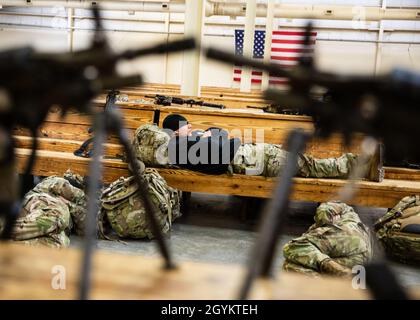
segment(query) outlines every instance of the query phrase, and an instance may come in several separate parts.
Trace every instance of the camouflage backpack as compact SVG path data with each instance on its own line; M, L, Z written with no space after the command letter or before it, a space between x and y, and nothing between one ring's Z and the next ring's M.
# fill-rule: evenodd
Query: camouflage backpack
M154 237L145 211L143 203L138 192L138 187L133 176L127 178L121 177L104 190L101 197L100 228L100 235L110 240L103 230L104 223L104 219L107 219L113 230L122 238L147 238L151 239ZM163 233L167 233L171 227L172 221L181 215L180 210L180 192L175 189L168 186L166 182L155 169L147 168L142 177L147 181L149 189L148 194L156 209L158 223Z
M385 249L390 256L404 263L420 263L420 195L404 197L395 207L390 210L381 218L375 223L375 227L376 233L381 243L384 245Z
M165 166L169 164L168 150L168 146L170 137L164 130L160 129L157 125L153 124L147 124L140 126L136 131L132 143L133 149L135 153L135 156L147 166Z

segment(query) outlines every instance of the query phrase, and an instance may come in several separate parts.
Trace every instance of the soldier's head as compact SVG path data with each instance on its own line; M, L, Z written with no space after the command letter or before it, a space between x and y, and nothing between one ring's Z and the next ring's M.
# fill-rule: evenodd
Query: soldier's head
M170 114L164 119L163 124L163 128L172 130L175 136L179 136L182 137L191 136L192 134L192 127L191 125L186 118L181 115L177 114Z

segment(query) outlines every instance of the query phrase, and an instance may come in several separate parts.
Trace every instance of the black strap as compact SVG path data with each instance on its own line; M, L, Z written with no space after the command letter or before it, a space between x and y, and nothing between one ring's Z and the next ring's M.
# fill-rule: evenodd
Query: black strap
M157 108L154 112L154 114L153 123L157 125L158 126L159 126L160 116L160 110L158 109Z
M394 273L390 270L389 266L383 263L372 263L365 266L366 274L366 283L370 290L375 300L407 300L408 298L407 294L398 281Z
M86 158L90 158L92 155L92 154L91 150L87 151L87 150L89 147L93 142L93 138L90 138L88 139L82 143L82 144L78 149L74 151L74 155L77 156Z

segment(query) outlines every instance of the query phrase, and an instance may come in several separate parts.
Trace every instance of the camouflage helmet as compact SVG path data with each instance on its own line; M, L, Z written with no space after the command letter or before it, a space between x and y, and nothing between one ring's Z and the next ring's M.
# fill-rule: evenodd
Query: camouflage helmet
M63 178L70 182L71 185L82 190L86 187L85 182L85 178L69 169L64 173Z
M323 203L318 206L316 213L314 218L316 226L320 226L334 224L338 221L343 221L343 217L348 218L359 221L358 215L354 212L353 208L344 203L336 201L331 201L329 202Z
M132 144L133 148L136 158L143 162L147 166L165 166L169 164L168 147L170 139L169 134L165 130L161 129L155 124L146 124L139 127L136 131L133 138Z

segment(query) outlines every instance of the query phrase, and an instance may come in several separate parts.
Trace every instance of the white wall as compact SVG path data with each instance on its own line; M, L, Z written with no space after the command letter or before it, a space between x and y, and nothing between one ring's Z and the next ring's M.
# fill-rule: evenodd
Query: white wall
M316 49L316 57L319 67L324 70L347 73L362 73L373 74L375 70L377 43L379 22L368 22L360 29L353 29L350 21L336 21L320 20L315 23L318 34ZM33 45L37 50L50 51L68 51L67 11L59 8L3 8L0 12L0 49L25 45ZM179 39L183 32L183 14L171 14L169 24L165 24L166 13L150 13L106 12L105 28L109 30L107 36L115 50L145 46L163 41ZM401 66L420 70L420 44L412 44L420 42L420 21L384 21L384 41L403 42L407 43L383 44L380 53L379 72L386 72L397 66ZM134 62L121 64L120 69L123 73L141 72L147 82L179 84L181 80L182 54L175 54L168 56L156 56L143 58ZM206 19L205 35L202 44L234 51L234 30L243 27L243 17L233 20L228 17L211 17ZM232 67L202 58L200 85L228 87L232 86ZM88 10L75 10L74 49L80 49L86 47L90 41L92 24ZM275 29L297 28L305 25L305 20L275 19ZM388 1L388 5L415 6L420 7L420 0L395 1ZM349 4L346 0L322 1L322 3ZM257 22L259 30L264 25L265 19L260 18ZM380 5L380 1L372 0L368 5ZM288 1L290 3L307 3L312 1L295 1Z

